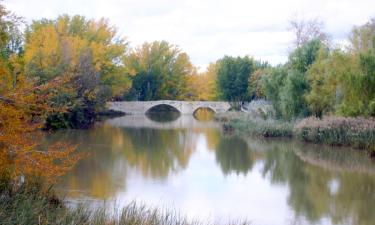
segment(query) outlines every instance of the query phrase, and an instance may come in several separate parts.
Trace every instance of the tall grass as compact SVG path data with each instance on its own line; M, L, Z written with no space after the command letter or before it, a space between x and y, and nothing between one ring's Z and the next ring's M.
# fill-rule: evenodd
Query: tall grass
M155 208L150 208L136 203L132 203L121 209L112 211L102 207L94 209L87 204L81 204L75 207L69 208L64 205L53 193L50 189L44 190L41 185L34 183L31 185L25 183L16 188L14 185L10 185L1 180L0 199L0 224L3 225L64 225L183 225L216 224L209 222L192 221L172 210L163 210ZM243 222L234 222L228 224L250 224L245 221Z
M237 112L230 112L228 113L215 115L215 119L224 123L224 127L234 128L235 129L245 133L257 136L270 137L293 137L293 131L294 123L292 122L270 119L263 119L258 117L254 117L249 114Z
M302 120L296 124L294 131L297 137L304 141L334 145L351 146L357 148L368 149L374 152L375 148L375 119L373 118L368 119L362 118L350 118L329 116L322 119L311 117Z
M322 119L311 117L303 119L298 122L292 122L270 119L263 119L259 117L255 117L250 114L239 112L228 112L230 113L219 114L215 115L215 119L224 123L224 128L237 130L240 132L266 137L296 137L302 141L332 145L343 146L348 146L356 148L369 150L372 157L375 157L375 119L371 118L367 119L363 118L351 118L328 116Z

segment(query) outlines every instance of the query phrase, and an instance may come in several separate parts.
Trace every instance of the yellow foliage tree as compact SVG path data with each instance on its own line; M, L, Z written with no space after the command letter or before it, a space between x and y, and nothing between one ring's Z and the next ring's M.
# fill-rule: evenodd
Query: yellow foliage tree
M190 98L193 100L216 100L218 95L217 93L216 76L217 73L216 64L212 63L207 67L207 70L203 73L197 74L193 74L193 75L189 77L188 82L189 89L191 94L190 93Z
M65 80L60 77L42 85L36 85L30 80L25 79L24 75L19 75L15 86L11 88L4 83L4 77L11 73L7 67L3 66L7 64L2 58L0 64L0 143L0 173L9 175L14 178L16 177L33 175L45 177L52 180L68 171L82 156L75 153L75 147L60 143L46 147L40 145L42 134L37 132L43 125L43 119L46 114L54 110L48 103L51 96Z
M123 38L118 37L116 28L110 26L107 20L103 19L97 21L93 20L88 20L81 16L69 16L65 15L59 17L55 20L46 20L34 21L32 25L26 31L25 54L26 74L39 78L42 83L62 74L68 73L75 74L78 69L79 60L82 54L89 52L92 56L92 61L93 67L99 75L101 84L109 86L113 96L117 96L121 95L130 88L130 82L127 78L122 64L127 48L127 44Z

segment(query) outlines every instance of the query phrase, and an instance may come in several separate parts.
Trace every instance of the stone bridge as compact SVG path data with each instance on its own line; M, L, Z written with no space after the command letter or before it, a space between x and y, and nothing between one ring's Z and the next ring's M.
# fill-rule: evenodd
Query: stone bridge
M195 114L196 110L202 108L206 108L210 109L216 113L220 113L228 111L232 107L228 102L210 101L185 101L163 100L159 101L125 101L111 102L107 102L107 108L110 110L122 112L128 114L145 114L151 109L157 106L164 105L170 106L176 109L182 114Z

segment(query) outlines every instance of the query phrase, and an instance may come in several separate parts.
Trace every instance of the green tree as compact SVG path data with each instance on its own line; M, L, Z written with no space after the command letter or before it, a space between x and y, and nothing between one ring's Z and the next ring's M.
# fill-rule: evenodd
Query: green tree
M128 73L132 76L133 86L129 96L134 99L143 100L172 99L182 99L186 98L188 93L187 86L187 79L195 74L195 69L186 53L182 52L178 47L171 45L167 42L163 41L156 41L151 43L145 43L140 47L133 50L124 61Z
M255 64L253 59L247 56L242 58L240 57L235 58L229 56L225 56L224 58L218 61L217 80L218 89L222 99L229 101L236 102L247 100L249 99L248 92L248 81L250 76L255 70Z
M271 101L273 106L274 107L277 114L277 117L281 117L280 93L281 88L284 86L285 81L288 74L288 71L286 67L281 65L276 67L265 70L265 74L266 75L262 76L261 83L262 91L264 94L267 100Z

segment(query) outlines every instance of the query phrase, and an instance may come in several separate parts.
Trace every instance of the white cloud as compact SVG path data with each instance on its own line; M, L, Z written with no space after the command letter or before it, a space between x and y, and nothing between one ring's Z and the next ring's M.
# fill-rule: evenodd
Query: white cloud
M326 31L332 36L334 43L343 43L353 25L361 25L375 15L375 9L373 0L285 0L264 0L260 1L246 0L184 0L180 1L172 0L59 0L52 1L38 0L9 0L4 2L7 8L24 17L29 21L43 17L54 18L60 14L80 14L90 18L109 18L112 24L116 25L121 33L127 37L133 47L146 41L165 40L177 45L190 55L193 62L198 66L203 67L209 63L215 61L225 55L250 55L263 60L267 60L274 64L281 63L287 59L288 48L293 36L287 32L288 21L295 16L313 18L318 17L326 23Z

